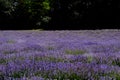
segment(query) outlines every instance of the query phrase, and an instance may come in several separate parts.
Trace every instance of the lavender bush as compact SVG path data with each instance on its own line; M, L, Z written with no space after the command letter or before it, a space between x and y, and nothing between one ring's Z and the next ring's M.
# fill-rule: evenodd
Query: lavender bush
M120 31L118 30L106 30L86 31L88 30L80 31L39 31L35 30L33 31L0 31L0 80L120 80Z

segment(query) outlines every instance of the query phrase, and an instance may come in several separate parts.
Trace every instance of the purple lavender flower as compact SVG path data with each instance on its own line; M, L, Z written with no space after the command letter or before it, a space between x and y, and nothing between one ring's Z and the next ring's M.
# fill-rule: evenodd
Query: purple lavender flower
M80 31L34 31L30 30L32 31L0 31L0 79L3 80L54 80L85 80L119 80L120 78L120 48L120 34L119 30L104 30L98 31L100 30L92 31L86 31L88 30Z

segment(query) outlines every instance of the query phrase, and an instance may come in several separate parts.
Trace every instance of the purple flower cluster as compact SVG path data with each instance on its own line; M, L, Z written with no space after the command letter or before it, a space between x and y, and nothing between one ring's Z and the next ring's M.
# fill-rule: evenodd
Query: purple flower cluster
M120 34L119 36L120 32L119 30L106 30L86 31L88 30L80 31L42 31L33 30L29 31L0 31L0 80L120 80Z

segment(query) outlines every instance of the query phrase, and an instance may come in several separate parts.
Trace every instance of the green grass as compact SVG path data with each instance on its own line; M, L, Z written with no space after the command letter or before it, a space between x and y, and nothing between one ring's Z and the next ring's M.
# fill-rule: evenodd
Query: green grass
M84 50L65 50L65 53L68 54L77 55L81 54L85 54L87 52Z
M88 56L87 59L88 63L92 62L93 61L93 57L92 56Z
M8 40L7 43L12 44L14 44L16 42L12 40Z

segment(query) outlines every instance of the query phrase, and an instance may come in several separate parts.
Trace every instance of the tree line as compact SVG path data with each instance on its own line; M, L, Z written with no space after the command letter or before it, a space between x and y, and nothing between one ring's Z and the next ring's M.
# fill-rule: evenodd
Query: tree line
M110 28L107 26L115 26L115 25L119 26L120 16L119 14L120 6L119 7L120 2L116 0L95 0L97 1L89 0L0 0L0 29L40 29L38 28L47 29L92 29L103 28L103 26L107 28Z

